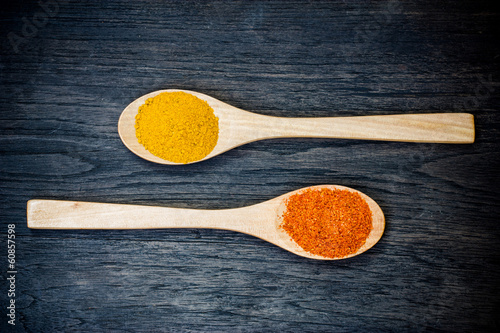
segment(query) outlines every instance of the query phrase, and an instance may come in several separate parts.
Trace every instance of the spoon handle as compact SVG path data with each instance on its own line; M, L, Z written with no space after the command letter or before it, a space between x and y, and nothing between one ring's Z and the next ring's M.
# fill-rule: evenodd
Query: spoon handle
M317 118L288 118L261 116L255 118L254 132L260 139L282 137L312 137L373 140L439 143L474 143L475 132L473 115L465 113L435 113L433 114L410 114L343 117Z
M54 200L43 200L35 199L28 201L27 210L28 227L35 229L145 229L168 228L207 228L237 231L261 237L264 233L268 233L273 223L269 223L269 219L275 219L273 205L269 202L240 208L219 210L206 210L119 204Z

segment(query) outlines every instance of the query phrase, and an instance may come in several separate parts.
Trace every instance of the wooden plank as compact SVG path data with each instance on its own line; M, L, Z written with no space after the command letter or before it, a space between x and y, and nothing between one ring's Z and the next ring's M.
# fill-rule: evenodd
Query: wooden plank
M9 223L16 226L16 327L0 319L0 332L36 332L267 331L272 332L371 331L498 331L498 300L500 275L499 178L499 46L496 26L500 16L490 2L336 1L293 2L287 1L132 2L116 0L104 2L58 1L57 11L45 21L38 0L6 3L0 12L2 43L0 50L0 231L4 256ZM29 230L26 225L26 202L33 198L101 202L199 209L225 209L257 204L296 189L317 184L340 184L360 190L380 204L388 222L382 239L367 253L347 260L328 262L304 259L259 239L239 233L217 230ZM152 91L172 88L198 91L245 110L276 117L322 117L408 114L413 113L472 113L476 124L476 141L470 145L385 142L333 139L273 139L250 143L203 162L180 167L154 164L135 156L122 145L116 128L121 111L133 100ZM23 35L23 27L37 15L39 28L29 36ZM23 37L16 51L8 35ZM6 289L0 295L2 310L9 300ZM2 260L2 277L7 278L7 262Z

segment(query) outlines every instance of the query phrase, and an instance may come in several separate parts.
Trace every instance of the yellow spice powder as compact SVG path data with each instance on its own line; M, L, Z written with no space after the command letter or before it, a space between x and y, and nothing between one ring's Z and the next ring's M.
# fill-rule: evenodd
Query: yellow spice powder
M218 119L214 114L213 109L204 101L193 95L183 92L165 92L147 100L140 108L136 117L135 127L138 140L146 149L156 156L175 163L187 163L201 160L213 150L218 140Z

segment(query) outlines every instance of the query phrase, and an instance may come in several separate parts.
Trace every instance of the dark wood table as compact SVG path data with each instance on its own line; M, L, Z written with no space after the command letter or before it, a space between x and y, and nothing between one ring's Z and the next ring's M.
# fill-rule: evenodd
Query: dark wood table
M206 331L237 332L307 332L498 331L500 307L499 145L500 47L498 30L499 14L488 1L336 1L174 2L154 1L13 1L0 9L1 38L0 207L2 280L9 279L2 289L0 332L183 332ZM246 110L274 116L313 117L450 112L472 112L476 122L476 143L467 145L429 144L327 139L277 139L251 143L204 162L183 166L158 165L141 159L126 149L116 132L119 114L131 101L148 92L169 88L194 89ZM238 207L258 203L299 188L319 184L338 184L358 189L378 201L386 216L386 230L380 242L365 254L347 260L317 261L299 257L251 236L220 230L124 230L101 231L31 230L26 227L26 201L41 198L215 209ZM14 265L8 267L8 231L15 227ZM10 301L15 300L15 326L8 323Z

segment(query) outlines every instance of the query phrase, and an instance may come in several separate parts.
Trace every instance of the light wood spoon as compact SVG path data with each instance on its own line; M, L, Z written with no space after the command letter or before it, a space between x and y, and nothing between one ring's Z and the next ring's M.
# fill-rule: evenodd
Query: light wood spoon
M216 210L186 209L177 208L86 202L30 199L27 205L27 219L29 228L40 229L146 229L169 228L204 228L230 230L247 234L260 238L298 255L309 258L327 260L331 259L309 253L305 251L298 245L281 229L282 215L286 207L286 201L289 196L303 190L300 189L258 204L239 208ZM309 187L314 189L326 188L347 190L358 193L368 204L372 213L373 228L364 245L355 253L346 257L351 257L364 252L376 244L382 236L385 225L385 219L382 210L374 200L359 191L346 187L334 185L321 185Z
M196 162L208 159L238 146L251 142L264 139L290 137L303 137L359 139L412 142L447 143L473 143L475 134L473 115L465 113L445 113L361 116L347 117L293 118L266 116L246 111L232 106L207 95L194 91L169 89L156 91L138 98L126 107L119 118L118 131L121 139L127 148L140 157L153 162L164 164L181 164L168 161L151 154L139 143L135 133L135 117L140 106L144 104L146 100L163 92L185 91L207 102L213 109L215 114L219 119L219 136L218 141L213 151L204 158Z

